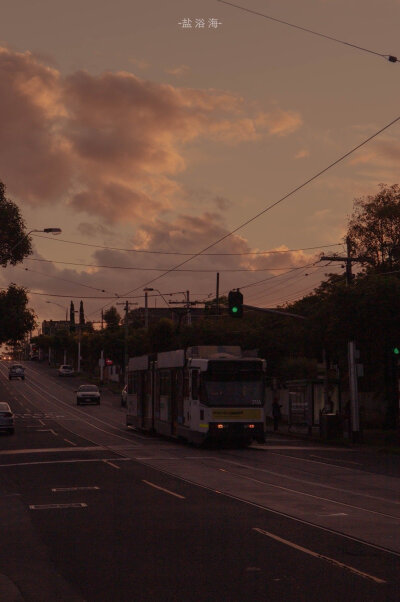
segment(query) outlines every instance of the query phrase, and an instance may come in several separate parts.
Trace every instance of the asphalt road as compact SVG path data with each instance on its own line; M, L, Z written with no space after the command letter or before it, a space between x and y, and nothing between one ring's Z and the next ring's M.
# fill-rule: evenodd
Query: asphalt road
M58 378L55 371L37 363L26 364L26 381L8 381L6 363L0 363L0 399L9 402L16 416L16 435L0 435L0 601L53 601L251 601L400 600L400 468L398 456L384 456L358 448L339 448L270 435L266 444L246 449L199 449L161 438L154 438L127 430L119 396L103 391L101 406L76 406L74 391L82 381L78 378Z

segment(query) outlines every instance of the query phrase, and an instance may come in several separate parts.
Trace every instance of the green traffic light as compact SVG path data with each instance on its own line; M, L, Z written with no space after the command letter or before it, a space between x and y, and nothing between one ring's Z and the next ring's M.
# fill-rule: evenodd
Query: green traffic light
M238 307L234 306L231 311L233 312L231 313L237 313L238 311Z
M398 347L394 347L393 349L393 353L396 355L399 355L400 353L400 349Z

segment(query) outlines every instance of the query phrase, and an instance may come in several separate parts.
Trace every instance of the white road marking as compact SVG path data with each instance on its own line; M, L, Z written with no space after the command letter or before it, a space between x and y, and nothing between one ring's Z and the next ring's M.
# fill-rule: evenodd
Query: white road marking
M383 584L387 581L361 571L351 566L334 559L318 553L311 550L298 545L288 540L282 538L269 532L259 528L253 528L253 530L271 538L304 553L309 555L326 561L334 565L347 570L361 577L372 581L376 583Z
M278 516L282 516L291 520L307 526L309 526L345 539L356 542L373 549L379 550L397 557L400 557L400 552L392 549L381 546L351 535L333 529L304 519L275 509L240 497L227 492L218 491L206 485L193 481L189 479L167 471L158 469L163 473L178 479L193 486L198 487L210 492L219 494L259 509L269 512ZM152 468L154 467L150 464L146 464Z
M355 465L362 465L362 463L351 461L338 459L338 458L333 459L340 462L349 463ZM328 461L332 459L330 458L324 457L316 455L310 455L310 457L322 459L326 461Z
M106 451L108 448L101 446L88 446L86 447L76 447L73 449L67 447L53 448L36 448L13 450L0 450L0 455L13 455L28 454L37 453L68 452L75 451Z
M0 464L0 468L16 467L23 466L43 465L58 464L74 463L97 462L104 462L105 459L101 458L93 458L89 459L79 459L57 460L48 461L26 462ZM118 461L129 461L129 458L119 458ZM112 460L116 460L113 457Z
M58 433L56 432L52 429L37 429L37 432L49 432L53 434L54 436L58 436Z
M320 516L348 516L348 514L346 513L331 513L327 514L320 514Z
M77 491L81 491L98 490L101 488L97 486L78 486L76 487L66 487L52 488L51 491L54 492L62 492Z
M33 505L29 505L29 509L34 510L60 509L69 508L82 508L87 507L87 503L67 503L65 504L53 504Z
M121 467L108 460L104 460L104 463L113 467L116 469L121 469Z
M145 483L155 488L165 492L181 499L186 499L185 497L181 495L159 486L146 480L141 480Z

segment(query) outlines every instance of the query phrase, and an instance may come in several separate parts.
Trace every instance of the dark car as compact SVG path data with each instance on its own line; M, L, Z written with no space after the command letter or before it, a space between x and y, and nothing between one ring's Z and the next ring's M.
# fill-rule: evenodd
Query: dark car
M14 432L14 416L8 403L4 402L0 402L0 431L6 431L11 434L15 433Z
M14 378L20 378L23 380L25 379L24 368L22 365L18 364L14 364L10 366L9 371L9 380L11 380Z

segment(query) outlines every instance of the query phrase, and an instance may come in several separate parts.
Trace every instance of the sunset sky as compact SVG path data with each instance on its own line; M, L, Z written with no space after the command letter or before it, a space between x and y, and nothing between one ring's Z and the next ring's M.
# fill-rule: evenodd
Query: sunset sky
M310 293L327 272L341 272L340 265L314 264L322 251L343 253L343 238L355 198L378 193L378 183L400 183L400 121L327 172L213 248L179 268L187 271L154 278L210 245L293 190L400 115L400 63L391 63L374 53L400 56L400 0L235 0L236 4L373 51L365 52L238 9L215 0L68 0L2 0L0 46L0 178L7 186L7 196L19 204L28 230L61 226L61 236L34 235L34 255L16 267L1 270L0 287L13 282L31 289L30 304L40 319L62 319L72 298L77 309L83 298L87 319L100 320L100 307L107 308L118 295L140 296L136 301L143 306L143 286L150 286L164 293L190 290L191 298L200 300L215 293L215 273L220 272L220 292L243 286L244 302L270 308ZM308 249L321 248L263 255L254 253L269 250ZM149 306L164 306L161 298L153 297ZM191 19L193 28L183 28L184 19ZM182 301L182 293L168 298Z

